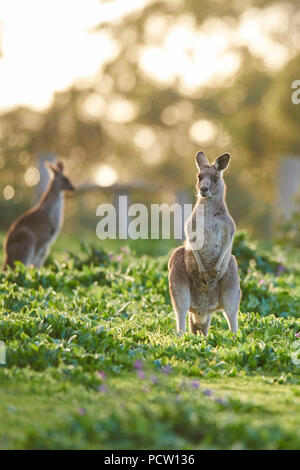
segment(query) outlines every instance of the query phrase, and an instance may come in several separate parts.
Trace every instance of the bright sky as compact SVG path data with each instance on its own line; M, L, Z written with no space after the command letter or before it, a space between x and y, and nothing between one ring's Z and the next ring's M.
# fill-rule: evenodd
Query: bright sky
M0 58L0 113L17 105L26 105L39 110L49 106L54 92L68 88L75 81L81 79L93 79L105 61L117 53L119 47L104 33L91 33L91 28L101 22L111 22L130 11L141 8L153 0L113 0L106 2L94 0L0 0L0 33L2 37L2 58ZM232 76L240 67L240 58L237 47L246 44L255 55L263 57L269 67L275 70L280 68L289 58L289 51L282 45L271 40L270 36L279 29L284 34L289 28L288 12L283 4L266 9L262 14L254 9L246 11L239 24L234 26L216 19L207 19L200 31L191 16L181 16L176 24L167 24L164 16L150 17L146 29L150 45L141 48L139 57L141 69L155 80L163 84L178 80L183 91L191 91L201 85L217 83ZM161 44L156 44L159 37Z
M107 3L96 0L0 0L0 34L2 30L2 57L0 61L0 112L5 108L9 108L19 104L29 105L34 108L41 109L49 105L54 91L64 89L70 86L75 79L95 76L103 62L116 53L116 45L104 34L99 33L95 34L90 33L90 29L101 22L112 21L127 12L146 5L146 0L115 0Z

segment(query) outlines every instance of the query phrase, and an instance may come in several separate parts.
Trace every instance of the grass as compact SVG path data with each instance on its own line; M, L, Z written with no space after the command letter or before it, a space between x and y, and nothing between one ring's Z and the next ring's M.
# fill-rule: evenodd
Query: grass
M299 265L288 263L279 249L263 252L241 232L236 238L234 249L239 261L243 294L238 335L234 338L220 312L214 315L208 338L188 333L181 339L176 335L174 316L169 298L167 278L167 256L157 257L141 255L142 245L135 254L128 248L119 248L114 252L90 245L79 248L77 243L60 239L46 267L39 271L19 265L15 272L0 273L0 338L7 346L7 365L0 367L0 449L300 449L300 368L295 360L298 354L296 334L300 332L299 310L300 290ZM66 256L65 246L73 251Z

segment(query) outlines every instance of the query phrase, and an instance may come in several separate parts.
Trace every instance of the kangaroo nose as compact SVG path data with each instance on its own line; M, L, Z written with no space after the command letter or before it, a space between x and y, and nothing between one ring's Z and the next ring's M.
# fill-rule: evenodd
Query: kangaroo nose
M205 186L204 186L200 188L200 193L202 197L207 197L209 194L209 188Z

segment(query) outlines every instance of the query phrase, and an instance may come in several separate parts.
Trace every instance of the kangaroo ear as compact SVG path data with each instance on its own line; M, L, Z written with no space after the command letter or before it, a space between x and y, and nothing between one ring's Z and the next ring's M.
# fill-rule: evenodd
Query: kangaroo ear
M221 171L225 170L228 166L230 159L230 155L229 153L225 153L223 154L217 158L213 165L214 166L216 170Z
M201 170L201 168L206 166L210 166L208 161L203 151L199 151L196 156L196 164L199 170Z
M45 164L46 168L55 174L59 173L60 171L58 167L59 166L57 166L51 162L50 161L46 161Z

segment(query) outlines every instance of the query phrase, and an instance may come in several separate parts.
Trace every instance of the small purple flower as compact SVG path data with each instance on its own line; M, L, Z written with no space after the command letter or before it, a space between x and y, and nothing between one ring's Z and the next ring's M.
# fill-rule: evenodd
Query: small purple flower
M111 260L114 258L114 255L111 253L110 252L109 257Z
M137 373L138 378L142 380L144 380L146 377L146 375L144 371L142 370L138 370Z
M277 273L278 275L283 272L287 270L286 269L284 266L280 265L279 265L277 269Z
M224 406L229 402L224 398L216 398L216 399L215 401L220 404Z
M100 385L98 389L99 393L106 393L107 391L107 389L105 385L103 384L104 385Z
M81 408L77 408L79 409L77 410L79 415L86 415L86 409L82 407L79 407Z
M143 368L143 364L142 360L136 360L134 364L134 368L138 370L141 370Z
M158 382L157 376L155 375L151 375L150 378L150 382L153 384L157 384Z
M295 332L295 337L299 338L300 336L300 332L296 333Z
M117 257L117 261L121 262L123 258L123 256L122 255L118 255Z
M164 374L168 374L172 372L172 368L170 364L166 364L168 365L162 367L162 371Z
M105 380L106 378L106 373L103 371L98 371L98 374L102 380Z
M210 389L206 389L203 391L204 395L208 396L212 396L213 395L213 391Z
M259 280L259 285L263 284L264 282L264 280L262 279Z
M199 382L196 380L194 380L190 382L191 389L192 388L196 390L199 389Z
M130 255L130 251L128 247L124 246L119 249L123 252L123 253L128 255L129 253Z

